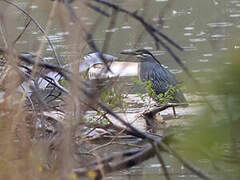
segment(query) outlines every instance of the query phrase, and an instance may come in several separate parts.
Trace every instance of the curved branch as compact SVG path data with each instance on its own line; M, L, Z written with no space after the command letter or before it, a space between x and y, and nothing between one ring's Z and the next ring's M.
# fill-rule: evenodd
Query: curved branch
M15 7L22 12L31 19L34 23L44 35L44 36L47 40L54 53L54 55L59 66L61 66L61 63L59 59L54 46L51 41L46 34L44 30L41 26L30 14L20 7L14 3L7 0L2 0L5 2Z
M30 19L25 26L23 30L17 37L13 42L12 44L15 45L16 43L22 36L26 30L27 28L30 24L32 20Z

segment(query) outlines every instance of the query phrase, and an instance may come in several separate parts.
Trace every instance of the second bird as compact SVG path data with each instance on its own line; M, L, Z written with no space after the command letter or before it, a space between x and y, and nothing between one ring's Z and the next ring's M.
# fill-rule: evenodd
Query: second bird
M122 54L135 55L140 61L139 72L140 80L144 82L151 80L152 88L157 96L160 93L164 94L168 90L169 86L173 86L175 90L175 92L173 98L170 102L173 103L187 103L186 99L183 94L181 90L176 87L178 83L178 82L174 74L173 74L160 63L150 52L144 49L139 49L141 50L131 51L124 51L120 53ZM155 97L152 98L156 99Z

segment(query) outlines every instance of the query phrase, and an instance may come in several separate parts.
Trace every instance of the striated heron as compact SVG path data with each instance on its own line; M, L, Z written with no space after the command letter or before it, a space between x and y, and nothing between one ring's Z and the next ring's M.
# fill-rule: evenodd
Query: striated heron
M140 61L139 70L139 74L140 80L144 82L150 80L152 85L152 88L157 96L161 93L163 94L168 91L169 85L173 86L175 91L172 100L170 100L170 103L182 103L187 106L187 101L182 92L179 88L176 87L178 83L178 82L174 74L173 74L158 61L153 55L153 54L148 51L144 49L138 49L140 50L132 51L124 51L120 53L122 54L133 55L137 57ZM158 100L154 96L153 99ZM174 113L175 115L175 110L173 107Z

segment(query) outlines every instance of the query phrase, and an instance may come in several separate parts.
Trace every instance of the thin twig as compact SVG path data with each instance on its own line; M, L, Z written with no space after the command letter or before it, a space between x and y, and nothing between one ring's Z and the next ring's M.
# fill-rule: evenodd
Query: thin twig
M2 22L0 22L0 33L3 41L6 48L8 48L8 45L6 37L4 33L3 26L2 27ZM1 16L1 19L3 22L2 18Z
M189 163L180 156L182 155L180 155L174 150L170 147L166 145L163 141L158 141L157 144L161 149L163 149L171 154L188 169L201 178L206 179L204 180L208 180L212 179L212 178L208 176L208 175L204 173L199 169L198 169Z
M144 116L150 116L152 117L159 112L160 112L171 107L184 106L189 105L186 103L169 103L167 104L166 104L160 107L157 107L149 111L143 113Z
M69 71L64 68L54 65L44 62L39 62L38 66L41 67L46 68L59 73L60 74L67 80L70 80L70 78L68 74L70 74L70 71ZM13 54L13 55L18 57L21 60L29 64L34 65L35 63L35 61L30 57L23 54L18 54L13 52L13 51L3 47L0 47L0 52L9 54Z
M109 32L106 32L106 36L104 42L102 50L102 52L107 52L109 45L109 44L111 40L111 38L113 34L113 32L111 32L115 26L116 24L117 16L118 12L117 11L113 9L112 12L113 10L112 14L111 19L109 23L109 25L107 29Z
M12 45L14 46L16 43L22 36L26 30L27 28L30 24L32 20L30 19L26 25L25 26L23 30L13 42Z
M100 8L88 2L89 3L86 3L87 6L101 14L107 17L110 17L110 15L106 12Z
M157 144L153 142L150 142L152 146L155 151L155 153L159 161L162 166L162 168L164 175L166 179L166 180L170 180L170 177L165 164L164 159L163 161L162 157L160 153L160 150Z
M21 11L33 21L34 23L44 35L44 36L47 40L49 44L52 49L57 62L59 66L62 66L60 61L56 52L56 50L50 39L48 37L44 30L38 22L27 12L16 4L7 0L2 0L5 2L15 7Z
M129 168L142 162L154 156L154 151L152 147L151 146L147 146L142 150L137 150L134 154L119 162L108 164L109 160L114 160L117 156L119 159L119 155L115 156L115 158L114 157L108 158L108 160L103 162L102 163L102 168L106 174L106 172L108 173L123 169L128 168ZM74 169L73 172L80 176L86 175L86 174L89 170L90 169L82 168L80 169ZM94 172L99 173L99 168L97 164L96 165L96 166L91 168L91 171L96 171Z

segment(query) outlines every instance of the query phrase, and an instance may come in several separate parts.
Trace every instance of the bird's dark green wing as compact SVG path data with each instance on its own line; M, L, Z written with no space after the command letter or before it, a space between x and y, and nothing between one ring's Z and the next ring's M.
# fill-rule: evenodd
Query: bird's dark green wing
M152 83L152 86L156 94L164 93L168 90L168 86L170 85L175 86L179 83L178 82L175 76L167 69L160 65L156 65L150 73L149 75ZM187 101L182 92L180 89L176 88L174 98L171 102L178 103L187 103Z
M177 82L177 81L174 75L167 69L160 65L156 64L155 65L151 71L150 71L149 75L149 79L151 80L154 91L155 89L156 94L163 93L167 91L169 85L176 86Z

